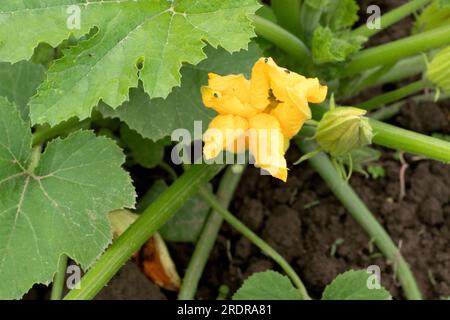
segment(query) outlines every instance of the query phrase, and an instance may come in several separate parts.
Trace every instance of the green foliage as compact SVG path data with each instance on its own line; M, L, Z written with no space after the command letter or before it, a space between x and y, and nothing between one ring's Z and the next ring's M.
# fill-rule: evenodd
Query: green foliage
M391 295L383 287L370 289L368 283L370 281L369 277L376 277L368 273L364 270L359 270L357 271L351 270L337 276L325 289L322 296L322 300L391 300Z
M362 45L367 40L363 37L355 36L349 30L358 19L358 14L359 7L355 0L343 0L341 1L332 1L323 11L321 23L314 31L311 45L314 61L318 64L342 62L346 60L348 56L359 51Z
M306 5L314 9L319 10L328 6L330 2L330 0L305 0L304 3Z
M446 92L450 92L450 46L440 51L433 57L432 61L428 64L427 69L427 78L440 89Z
M436 28L450 23L450 2L446 0L442 0L440 1L433 1L430 5L426 7L423 11L417 18L413 28L413 33L418 33L422 32L429 31Z
M264 271L266 272L255 273L246 280L244 282L240 289L233 295L232 299L235 300L303 300L300 291L295 288L287 277L273 271Z
M248 17L260 7L255 0L199 0L171 1L163 0L125 0L112 2L75 0L71 1L49 0L48 1L0 2L0 60L12 62L30 58L35 47L41 42L46 42L54 47L67 38L71 32L78 38L90 32L90 36L65 52L63 57L50 66L46 80L30 103L32 122L55 124L75 116L81 119L89 117L92 109L101 100L114 108L128 99L129 87L136 87L141 79L144 91L151 97L166 97L174 86L179 86L181 76L179 71L184 61L194 65L206 58L203 48L206 41L214 47L220 46L231 53L246 47L250 38L254 36L252 25ZM69 10L76 4L80 11L80 29L68 30Z
M371 167L370 163L379 160L381 156L381 152L370 147L366 146L366 147L359 148L352 151L351 154L353 171L360 173L368 177L368 173L367 173L365 168ZM350 166L350 161L349 163L348 157L343 157L342 159L345 165Z
M45 69L43 66L25 61L21 61L14 64L0 62L0 96L7 97L9 101L15 103L24 119L27 119L29 111L27 105L31 97L36 93L36 89L44 79Z
M438 8L442 9L445 8L450 7L450 0L435 0L435 1L437 4Z
M198 238L209 212L210 207L201 197L196 195L190 198L164 225L159 231L159 232L164 239L168 241L181 242L195 242ZM138 211L142 211L160 196L168 187L166 183L162 180L157 180L139 203Z
M247 52L243 50L237 53L231 54L222 49L214 49L209 47L205 50L209 58L196 66L188 65L182 68L182 82L181 87L174 88L171 94L165 99L158 98L152 99L146 94L142 88L132 89L130 93L130 100L115 110L103 104L99 105L99 110L107 117L117 117L126 123L131 128L146 138L156 141L170 135L177 128L187 128L192 134L194 121L202 121L205 125L214 117L215 112L205 107L201 101L200 87L207 83L207 73L212 72L220 74L243 73L248 76L255 61L261 56L262 52L256 44L251 43Z
M344 32L336 33L328 27L319 26L314 32L312 43L312 51L314 60L317 64L336 62L342 62L346 60L348 56L360 50L361 46L365 39L361 37L353 37L350 32Z
M120 134L122 141L125 145L125 147L129 150L130 154L129 156L141 166L147 168L153 168L159 164L163 159L165 147L170 144L170 139L162 139L156 142L154 142L149 139L144 138L139 134L135 131L130 129L127 125L123 124L120 129Z
M387 300L391 299L391 295L382 287L377 288L375 281L375 275L368 273L364 270L355 271L351 270L337 276L325 289L322 296L322 300ZM238 291L233 296L233 300L302 300L300 293L292 284L287 277L273 271L264 271L266 272L255 273L246 280Z
M335 3L331 5L334 6L332 13L330 11L329 25L332 30L340 30L352 27L359 19L358 15L359 7L358 3L354 0L342 0L333 2Z
M114 209L134 206L135 194L129 175L121 168L124 159L123 152L109 139L96 137L92 132L86 131L77 132L62 140L57 139L49 143L42 155L39 148L32 149L31 144L32 136L28 121L24 121L14 105L2 98L0 102L0 163L0 223L2 230L0 234L0 299L19 298L35 283L49 283L55 273L60 255L65 254L85 268L90 266L111 241L111 230L106 213Z
M432 136L433 137L443 140L448 141L450 142L450 135L446 134L437 133L433 133Z
M385 171L384 167L380 165L370 165L367 167L367 171L370 175L372 179L375 179L384 178L386 174Z

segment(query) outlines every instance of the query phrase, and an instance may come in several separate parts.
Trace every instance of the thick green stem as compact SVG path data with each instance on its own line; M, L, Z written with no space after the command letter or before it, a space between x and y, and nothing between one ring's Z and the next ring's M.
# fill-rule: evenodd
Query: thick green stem
M438 100L436 101L435 100L435 94L428 93L426 94L420 95L407 100L403 100L401 101L385 107L370 114L370 118L381 121L387 120L391 118L399 113L401 109L401 107L411 100L417 102L435 101L435 102L445 100L450 98L450 94L444 94L440 96Z
M33 145L42 144L48 140L68 132L77 130L83 128L89 123L89 119L81 122L76 118L72 118L53 127L43 127L37 130L33 135Z
M194 299L200 279L212 250L222 224L223 220L222 216L215 210L212 210L205 224L201 234L197 242L192 256L183 279L181 289L178 296L178 299L183 300L189 300ZM237 165L228 167L220 182L216 196L221 205L225 208L227 208L233 196L235 190L240 180L243 171L245 167L240 165Z
M301 30L302 38L308 44L312 38L314 30L319 26L320 19L322 15L322 8L318 7L313 7L308 1L304 1L301 8L300 15Z
M396 115L400 112L402 107L406 102L405 100L382 108L374 112L369 115L371 119L382 121L388 120Z
M373 141L375 143L387 147L400 150L414 154L425 156L431 159L442 161L446 163L450 163L450 142L449 142L411 131L381 122L376 120L370 119L370 123L375 134Z
M402 256L400 252L388 234L349 185L348 183L344 182L329 159L325 154L321 153L308 160L311 165L325 181L335 195L367 234L369 238L373 240L376 245L388 260L392 262L404 291L407 299L421 299L421 294L413 275L408 265ZM301 139L297 139L296 142L305 154L313 151L316 147L315 143Z
M444 25L444 26L425 32L402 39L384 44L379 46L363 50L353 56L352 60L348 63L343 71L344 75L350 76L380 65L384 65L397 62L398 60L423 52L436 48L441 47L450 42L450 25Z
M254 15L252 18L256 33L260 36L266 39L276 45L295 58L301 63L305 63L311 60L311 54L309 50L303 42L293 34L274 23L266 19L259 16Z
M61 255L58 264L58 268L53 280L51 292L50 300L60 300L62 296L64 288L66 272L67 266L68 258L65 254Z
M380 68L384 68L384 66L368 71L366 78L358 89L358 91L362 90L370 86L381 85L387 83L393 83L410 77L419 74L423 73L426 69L426 63L425 58L421 53L419 55L400 60L382 75L374 79L374 81L370 81L369 78L380 70Z
M30 164L27 170L30 174L33 174L35 169L38 167L41 155L42 155L42 145L40 144L35 146L34 146L32 151Z
M428 80L420 80L410 84L393 91L377 96L365 102L361 103L358 107L366 110L371 110L385 106L387 104L400 100L409 96L412 94L419 92L423 90L431 85Z
M369 29L366 23L362 25L353 31L354 36L360 36L369 37L374 35L404 18L412 14L430 2L432 0L413 0L391 11L380 17L381 21L381 28L377 29Z
M91 269L82 278L80 283L81 289L73 289L66 295L65 299L72 300L79 300L92 299L109 281L129 258L180 208L198 189L198 187L204 184L214 177L223 167L218 165L192 165L189 169L166 190L158 199L153 202L127 230L110 246Z
M391 148L427 157L435 160L442 161L446 163L450 163L450 142L439 139L384 123L370 118L370 123L373 129L375 135L373 139L374 143ZM319 121L327 110L324 105L316 105L313 114L314 120ZM301 130L303 131L309 130L309 128L305 128Z
M286 260L268 244L252 231L245 226L241 221L233 216L228 210L224 208L211 192L202 186L199 191L199 193L211 206L215 210L223 217L223 219L264 252L268 256L278 263L279 265L291 279L302 295L305 300L309 300L310 298L304 285L299 277Z
M300 8L301 0L271 0L271 6L275 14L280 25L287 30L298 36L302 35L301 34L301 29Z

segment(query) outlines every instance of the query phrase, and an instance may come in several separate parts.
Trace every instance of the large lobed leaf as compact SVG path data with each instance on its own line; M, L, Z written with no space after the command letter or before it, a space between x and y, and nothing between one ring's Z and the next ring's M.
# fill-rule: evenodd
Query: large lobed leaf
M299 290L294 287L288 277L284 276L277 272L271 271L266 271L264 272L256 273L251 276L244 282L242 286L232 297L233 300L302 300L302 296Z
M30 58L34 48L41 42L46 42L53 46L57 45L72 33L78 37L91 33L76 46L65 52L65 56L50 67L47 80L40 88L38 94L31 102L31 118L33 123L48 123L52 125L76 116L81 119L89 117L92 109L101 99L110 106L116 107L128 99L129 87L137 87L139 79L143 81L143 89L152 97L166 97L174 86L180 83L180 71L183 61L194 65L207 57L203 51L206 41L214 47L221 46L231 53L246 47L254 32L248 16L260 8L256 0L51 0L9 0L0 2L0 60L11 62ZM67 22L76 22L77 9L80 13L80 29L69 30Z
M110 210L134 206L135 195L130 177L121 167L125 156L114 142L106 138L96 137L92 132L83 131L72 134L63 140L57 139L48 144L44 153L31 147L32 136L28 122L24 121L15 107L4 98L0 98L0 299L20 298L35 283L49 283L55 273L60 255L66 254L85 268L90 266L110 242L112 237L107 215Z
M29 100L36 92L37 88L44 79L45 69L42 65L36 64L26 61L21 61L14 64L4 62L0 62L0 96L7 97L9 101L15 103L22 115L24 119L27 119L29 111L28 104Z
M194 127L194 121L202 121L204 130L216 113L203 105L200 92L200 87L207 84L209 71L224 75L235 73L243 73L249 78L253 64L263 53L257 44L251 43L248 49L231 54L222 49L215 49L208 47L205 51L209 57L196 66L189 65L183 66L181 87L175 88L166 99L157 98L151 99L142 88L131 89L130 100L115 110L104 104L99 105L100 110L106 117L116 117L125 122L132 129L136 131L144 137L155 141L171 135L172 131L179 128L188 129L192 134Z
M233 300L302 300L301 292L295 288L287 277L273 271L264 271L266 272L255 273L245 281L241 287L233 296ZM387 300L391 299L390 293L382 287L376 288L372 288L368 286L368 282L372 283L370 276L365 270L351 270L337 276L325 289L322 296L322 300Z
M325 289L322 296L322 300L389 300L392 298L389 292L382 287L378 288L370 288L368 285L369 276L374 276L364 270L351 270L337 276Z

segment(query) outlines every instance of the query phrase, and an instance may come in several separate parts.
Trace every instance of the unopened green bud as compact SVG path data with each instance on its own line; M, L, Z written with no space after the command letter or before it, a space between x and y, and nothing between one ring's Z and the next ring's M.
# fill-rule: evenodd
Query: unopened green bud
M362 147L366 145L371 144L373 136L372 128L369 123L368 118L364 117L367 111L352 107L337 107L327 112L318 124L315 138L322 149L335 157L341 156L349 153L353 150Z
M437 53L434 57L431 62L428 66L427 71L427 75L428 79L434 83L437 87L446 92L450 92L450 70L449 66L450 56L450 46Z

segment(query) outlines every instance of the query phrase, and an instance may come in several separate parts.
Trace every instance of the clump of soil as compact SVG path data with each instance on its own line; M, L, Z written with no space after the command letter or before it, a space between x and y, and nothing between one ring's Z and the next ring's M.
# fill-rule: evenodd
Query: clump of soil
M121 268L121 269L104 289L96 296L95 300L166 300L166 296L162 292L159 287L154 284L144 275L136 264L130 261Z
M432 102L414 102L413 100L409 100L401 109L399 116L396 117L396 122L400 125L421 133L430 134L435 132L450 133L450 103L448 99L437 104Z

